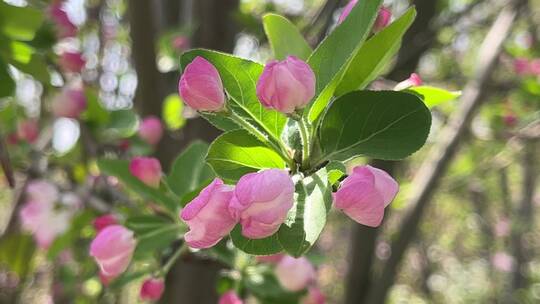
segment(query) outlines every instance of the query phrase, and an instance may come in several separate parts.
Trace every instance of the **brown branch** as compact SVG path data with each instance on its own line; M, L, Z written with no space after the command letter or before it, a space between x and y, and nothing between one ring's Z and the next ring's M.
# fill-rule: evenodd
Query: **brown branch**
M13 189L15 186L15 181L13 171L10 162L10 160L6 145L5 144L3 138L0 133L0 164L1 166L9 186Z

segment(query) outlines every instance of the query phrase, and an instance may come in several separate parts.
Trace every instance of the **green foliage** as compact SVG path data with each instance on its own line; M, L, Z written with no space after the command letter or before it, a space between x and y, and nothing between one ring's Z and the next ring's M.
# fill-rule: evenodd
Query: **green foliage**
M3 61L1 57L0 58L0 79L2 79L2 81L0 81L0 98L5 97L12 95L15 89L15 83L11 77L11 76L8 71L8 67L6 63Z
M9 5L3 2L0 2L0 32L5 35L13 39L25 41L29 41L33 39L37 30L39 29L44 19L42 12L37 9L29 7L17 7Z
M126 226L136 234L137 244L135 255L137 257L144 257L155 253L169 247L171 243L180 238L182 234L186 232L185 226L166 218L153 215L132 216L126 222Z
M166 97L163 104L162 117L168 129L173 130L177 130L181 128L185 125L186 121L183 115L183 111L184 105L180 98L177 94L172 94Z
M33 263L32 263L36 247L30 235L24 234L9 234L0 239L0 263L4 266L8 265L9 270L15 272L21 278L25 278L27 274L31 271Z
M274 14L268 14L263 17L263 23L265 31L271 46L274 53L274 57L278 60L283 60L289 55L293 55L303 60L307 60L313 50L311 48L294 24L282 16Z
M353 90L359 89L363 89L377 77L383 69L397 52L401 44L402 37L415 19L416 12L413 7L406 11L403 15L381 31L376 34L363 45L352 60L336 90L335 95L340 96Z
M124 138L129 137L133 135L137 132L139 125L139 120L137 116L133 111L129 110L118 110L110 112L110 116L109 121L105 128L105 136L109 138Z
M456 99L461 96L461 91L454 92L445 90L440 88L429 86L415 86L417 87L412 87L408 89L408 90L421 96L425 104L430 108L432 108L439 105Z
M241 233L241 227L239 223L231 232L230 235L232 241L236 248L241 250L246 253L254 255L266 255L275 254L284 250L278 239L278 235L276 232L274 235L261 239L251 239L244 237Z
M180 154L173 163L170 174L167 178L167 182L170 188L178 197L182 197L187 194L196 190L204 183L214 177L214 174L211 168L205 162L205 157L209 147L206 143L199 141L195 141Z
M407 93L391 91L359 91L347 94L334 101L326 113L323 119L319 136L324 158L328 159L345 161L356 156L364 156L379 159L388 159L395 160L404 158L416 151L424 144L430 131L431 119L431 114L424 104L417 96Z
M211 145L206 160L212 167L218 176L228 181L236 181L242 176L247 173L254 172L267 168L285 168L285 163L279 154L244 130L235 130L223 134L216 139Z

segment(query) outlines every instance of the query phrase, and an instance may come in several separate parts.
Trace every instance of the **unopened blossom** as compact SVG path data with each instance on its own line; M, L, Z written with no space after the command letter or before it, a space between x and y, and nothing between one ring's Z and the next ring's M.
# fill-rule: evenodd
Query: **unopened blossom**
M108 286L112 280L114 280L115 277L113 276L109 276L105 274L101 271L99 273L99 277L100 281L104 286Z
M529 64L529 69L532 74L540 77L540 58L536 58L536 59L531 60Z
M243 302L241 298L232 290L223 294L220 298L218 304L243 304Z
M265 67L257 83L257 95L262 105L267 108L276 110L280 112L289 114L298 109L302 109L311 101L315 94L315 88L316 80L314 72L307 63L294 56L288 56L284 61L270 61Z
M59 62L60 67L61 67L64 72L79 73L81 72L84 67L86 63L86 61L83 57L83 55L79 52L74 52L66 51L60 55Z
M72 22L69 18L67 13L64 8L62 2L52 3L49 9L49 14L51 18L55 25L56 33L59 38L63 38L72 37L76 36L78 30L76 25L72 23Z
M26 119L28 120L19 121L17 125L17 135L19 139L27 142L31 144L36 142L39 136L39 127L37 121L32 119Z
M144 281L141 287L140 292L140 299L144 301L156 301L160 299L164 291L165 287L164 280L161 278L151 278Z
M161 139L163 135L163 127L160 119L154 116L150 116L143 119L139 127L138 133L139 137L149 144L152 145L156 145Z
M393 200L397 193L399 188L398 184L392 177L382 170L367 165L355 167L352 174L345 179L334 196L334 205L354 220L359 223L367 226L376 227L381 224L384 214L385 207Z
M202 57L197 56L191 63L187 65L183 73L179 82L179 93L185 103L195 110L201 111L216 112L224 109L225 97L222 81L217 69L208 61Z
M39 202L43 202L51 204L59 200L59 195L58 188L53 184L45 180L33 180L30 182L28 184L25 191L27 200L31 200Z
M120 225L111 225L100 231L90 245L90 254L95 260L104 276L111 277L116 277L124 272L130 264L134 250L135 250L136 242L132 231Z
M295 258L290 256L285 256L277 265L275 269L275 274L282 287L287 290L295 292L303 290L316 279L316 274L315 269L306 257Z
M78 119L82 113L86 110L87 106L87 102L86 97L82 89L65 89L53 99L52 110L55 116L59 117L63 117L75 119Z
M315 287L316 286L313 286L309 287L308 292L303 298L302 296L300 303L303 304L325 304L326 300L324 295L319 288Z
M390 22L392 15L391 11L387 8L385 7L381 7L378 12L378 13L377 17L373 26L373 30L374 32L378 32L384 29Z
M498 270L502 272L511 272L515 266L515 262L514 257L505 252L496 252L493 256L491 261L494 267Z
M212 183L202 190L198 196L185 206L180 215L181 219L189 226L190 230L185 234L184 238L187 244L193 248L209 248L216 244L233 229L237 222L231 215L228 210L229 204L233 195L233 186L225 185L221 179L216 178Z
M133 176L137 177L141 181L147 185L154 188L159 188L162 172L161 166L159 161L155 158L149 157L136 157L131 160L129 166L129 170Z
M419 75L415 73L412 73L409 78L399 83L395 86L394 90L399 91L407 89L411 87L420 86L423 84L423 81Z
M19 214L21 222L22 228L32 234L39 247L43 249L47 249L57 237L67 231L71 217L71 213L64 211L55 211L53 202L41 201L28 201L22 207Z
M116 216L112 214L105 214L94 219L93 224L94 229L99 232L100 231L109 226L118 224L118 220Z
M514 58L513 64L515 73L519 75L524 75L529 74L530 70L529 61L527 58L516 58L515 60Z
M275 233L286 218L288 211L293 207L294 184L287 171L278 169L268 169L255 173L249 173L240 178L235 188L234 195L229 208L234 217L239 220L242 226L242 235L248 238L255 239L259 239L267 237Z

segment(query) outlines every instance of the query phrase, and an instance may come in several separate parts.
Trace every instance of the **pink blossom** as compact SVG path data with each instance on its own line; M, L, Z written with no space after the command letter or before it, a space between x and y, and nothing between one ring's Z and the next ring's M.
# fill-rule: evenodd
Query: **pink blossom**
M511 113L508 113L503 116L503 123L508 127L513 127L517 124L518 120L517 116L515 114Z
M59 60L59 64L63 71L66 72L76 73L80 73L84 67L86 63L86 62L81 53L77 52L69 52L69 51L61 54Z
M309 287L308 292L301 300L301 304L325 304L326 300L324 295L320 290L319 288L312 286L313 287Z
M17 126L17 135L19 139L27 142L31 144L36 142L38 138L39 134L39 127L37 121L32 119L27 119L29 120L20 121Z
M133 234L133 232L120 225L111 225L100 231L90 245L90 255L95 259L105 277L116 277L124 272L130 264L131 260L136 244Z
M154 188L159 188L161 177L162 171L160 163L156 158L148 157L134 157L130 163L129 168L131 174L147 185Z
M52 203L45 201L29 201L23 205L19 214L22 228L32 234L39 247L43 249L47 249L58 235L63 234L68 229L71 216L68 212L60 211L55 211Z
M265 67L257 83L257 96L264 107L276 110L283 113L292 113L296 110L304 107L311 101L315 94L315 84L316 80L314 72L308 64L294 56L289 56L284 61L271 61Z
M59 198L59 194L58 189L55 185L47 181L43 180L34 180L29 182L26 188L25 192L28 200L31 200L39 202L43 202L49 204L56 202Z
M172 42L172 44L173 48L179 51L182 51L190 48L190 40L188 37L180 35L180 36L175 37Z
M109 276L105 274L101 271L99 273L99 278L101 282L104 286L108 286L112 280L114 280L115 277L111 276Z
M117 225L118 221L116 216L112 214L105 214L94 219L93 224L94 229L98 232L102 230L106 227L113 225Z
M160 119L154 116L149 116L144 119L141 123L139 127L138 133L139 137L149 144L151 145L155 145L161 140L163 133L163 128Z
M225 102L225 94L224 94L222 81L216 68L204 58L197 56L185 69L179 82L179 93L185 103L186 103L192 108L199 111L204 111L215 112L223 110Z
M540 58L537 58L530 61L529 66L530 71L533 75L540 76Z
M423 81L419 75L415 73L412 73L409 78L399 83L395 86L394 90L399 91L407 89L411 87L419 86L423 84Z
M77 30L78 30L77 26L72 23L63 7L62 3L53 3L49 8L49 14L51 18L55 24L58 38L62 38L73 37L77 35Z
M526 58L515 58L513 64L515 73L519 75L524 75L529 74L530 70L529 64L529 60Z
M305 257L295 258L286 255L278 264L275 269L275 273L278 280L283 288L290 291L296 292L304 289L316 279L316 273L314 267Z
M188 204L183 209L180 216L182 220L186 222L191 230L185 234L184 238L190 247L195 248L209 248L216 244L233 229L237 222L230 214L228 210L229 203L233 195L233 187L224 184L221 179L216 178L212 183L202 190L200 194Z
M496 223L495 228L495 235L498 237L505 237L509 235L511 230L511 223L509 218L505 217L499 219Z
M382 170L366 165L353 168L353 173L344 180L340 188L334 195L334 205L358 223L373 227L379 226L382 221L384 214L384 208L393 200L397 193L399 188L398 184L392 177Z
M243 304L243 302L239 296L232 290L231 290L222 295L219 300L218 304Z
M493 255L492 259L492 263L494 267L498 270L502 272L510 272L513 270L515 262L514 257L505 252L498 252Z
M141 287L140 292L140 299L144 301L156 301L160 299L164 291L165 287L165 285L163 279L159 278L152 278L144 281Z
M278 169L268 169L255 173L247 174L240 178L236 186L233 199L231 201L229 209L236 219L239 220L242 226L242 235L252 239L259 239L267 237L275 233L286 218L288 212L293 205L294 184L287 171Z
M385 28L390 22L392 15L391 11L389 9L385 7L381 7L379 10L378 15L374 24L373 29L374 32L378 32Z
M87 104L86 97L83 90L79 89L66 89L61 92L53 101L52 106L52 110L55 116L59 117L63 117L75 119L78 119L82 113L86 110Z

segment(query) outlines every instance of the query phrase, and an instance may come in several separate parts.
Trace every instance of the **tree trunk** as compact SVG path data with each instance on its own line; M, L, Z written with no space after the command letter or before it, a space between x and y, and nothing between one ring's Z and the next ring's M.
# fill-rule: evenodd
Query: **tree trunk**
M474 76L465 87L461 100L460 107L457 112L452 115L448 124L441 132L440 141L434 148L427 161L422 165L414 182L417 190L412 194L409 205L414 207L405 218L400 230L400 234L391 247L391 255L384 268L381 276L370 292L367 303L385 303L389 289L394 283L399 267L407 249L415 237L423 214L430 201L438 183L454 156L467 129L482 100L483 88L489 80L501 51L503 43L509 34L517 14L518 3L522 5L522 1L514 1L500 13L486 37L480 49Z

